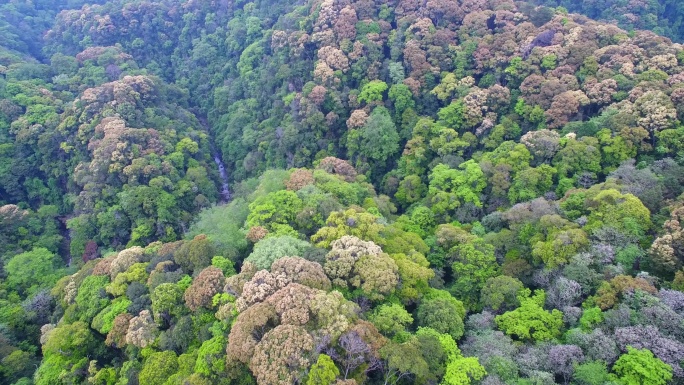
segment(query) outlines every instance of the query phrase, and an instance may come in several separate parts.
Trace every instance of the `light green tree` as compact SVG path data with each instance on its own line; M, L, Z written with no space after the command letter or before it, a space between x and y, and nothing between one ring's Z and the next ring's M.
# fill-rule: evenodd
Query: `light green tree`
M162 283L154 289L150 297L151 297L153 316L157 322L161 322L161 321L165 315L177 316L180 315L183 308L183 291L177 284L169 283Z
M627 353L620 356L613 366L612 370L615 374L615 378L618 383L625 385L663 385L668 383L672 378L672 367L654 356L650 350L646 349L638 349L628 346Z
M538 197L549 191L553 184L553 178L556 173L556 169L548 165L544 164L538 167L525 169L517 173L508 193L508 197L511 203L515 203L530 200Z
M413 323L413 317L406 311L404 307L398 304L383 304L375 310L375 311L370 317L370 321L377 327L380 332L390 336L406 330L406 327Z
M270 269L271 265L279 258L287 256L302 256L306 250L310 249L312 245L307 242L288 236L278 236L276 237L268 237L256 243L253 252L244 260L254 264L259 269Z
M382 101L383 97L383 93L388 89L388 85L384 81L378 80L373 80L362 87L361 91L356 99L360 102L371 103L377 101Z
M321 353L318 357L317 361L310 369L306 383L306 385L328 385L332 384L340 373L340 372L333 361L330 356Z
M458 169L453 169L446 165L442 164L437 165L432 171L429 176L429 184L428 195L433 212L438 215L443 215L467 202L472 203L481 208L482 204L479 195L486 186L486 180L481 168L474 160L470 160L461 164Z
M139 383L143 384L158 385L164 384L170 376L174 374L178 369L178 360L176 354L172 351L164 351L152 353L146 358L139 376Z
M63 271L58 268L58 259L55 255L45 248L35 248L31 251L19 254L11 258L4 267L7 274L7 278L6 282L10 288L22 294L29 295L36 292L39 288L50 287L63 275Z
M395 112L395 116L400 116L405 110L409 108L413 108L415 105L412 94L409 87L402 83L398 83L400 84L395 84L390 87L388 95L390 99L394 105Z
M543 309L546 296L544 290L536 290L533 296L528 289L524 289L518 296L521 305L516 309L495 317L495 321L498 327L507 334L524 340L541 341L548 341L560 335L561 328L563 327L563 313L555 309L550 312Z
M280 190L258 198L248 206L250 211L246 223L248 227L258 226L262 226L273 232L277 232L277 225L290 225L294 224L297 213L302 209L303 204L300 198L293 191L285 190Z
M485 368L481 365L476 357L464 357L451 335L447 334L441 333L431 328L419 328L416 334L419 336L424 335L434 336L438 338L447 357L446 364L446 369L441 384L444 385L468 385L475 381L479 381L487 374Z
M610 378L605 362L599 361L590 361L574 366L573 380L579 385L604 385Z
M455 101L443 108L438 111L438 116L441 122L442 122L449 127L457 131L462 128L466 121L465 115L466 113L466 107L462 100L458 100L460 101Z
M448 364L446 370L442 383L442 385L467 385L471 384L473 380L478 381L482 379L486 374L486 370L479 362L478 358L474 357L465 357L461 356L452 359Z
M110 281L108 276L88 276L81 284L76 295L75 300L80 320L88 323L103 309L108 305L110 301L104 290L106 286Z
M498 274L498 266L494 252L494 248L480 239L476 239L471 242L461 244L454 247L450 252L456 261L452 264L452 268L455 278L453 285L450 290L455 296L463 301L467 309L471 310L475 310L479 308L479 298L480 292L485 285L487 279L494 277Z
M225 371L225 365L226 361L225 354L226 339L221 333L208 340L203 342L197 352L197 359L194 367L194 371L208 378L215 378L221 376Z

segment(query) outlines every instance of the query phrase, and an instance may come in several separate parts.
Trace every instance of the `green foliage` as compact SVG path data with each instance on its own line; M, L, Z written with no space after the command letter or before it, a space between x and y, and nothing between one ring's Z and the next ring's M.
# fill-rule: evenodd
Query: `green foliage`
M441 122L447 125L448 127L458 131L460 131L463 127L465 123L465 119L466 107L462 101L456 101L443 108L438 111L438 116Z
M490 308L495 311L504 310L511 310L519 306L518 294L524 287L522 282L516 278L511 277L504 275L500 275L500 276L488 278L483 287L481 293L481 300L483 307Z
M287 256L303 256L305 252L312 247L308 242L297 239L290 236L276 236L266 238L256 243L252 252L245 260L251 262L259 269L264 269L269 270L272 264L278 259Z
M605 363L601 361L589 361L575 366L573 376L573 380L580 385L602 385L609 381L610 377Z
M126 297L121 297L114 300L110 304L94 317L92 323L92 327L105 336L112 328L115 317L120 314L127 312L128 307L133 303Z
M370 161L383 162L396 153L399 148L399 136L397 132L396 127L387 109L381 106L375 108L363 127L359 130L357 135L350 134L348 147L352 156L357 153L365 157Z
M332 212L329 216L326 222L327 226L322 228L315 234L311 238L317 247L328 248L332 242L346 235L352 235L364 240L372 241L379 244L384 243L380 235L380 231L385 227L380 222L377 216L359 209L348 209L350 210Z
M172 351L152 352L145 360L142 369L139 374L139 381L142 383L154 385L161 385L165 383L168 378L178 370L178 356Z
M382 333L390 336L405 331L406 327L413 323L413 317L406 311L404 307L398 304L384 304L376 309L370 318L370 320L378 329Z
M459 169L453 169L446 165L442 164L437 165L432 171L429 176L429 182L428 195L433 213L440 216L444 215L460 206L464 203L468 202L478 206L482 206L480 199L479 194L486 186L486 181L483 173L479 165L472 160L460 164Z
M87 324L79 321L73 323L58 326L50 332L42 348L43 353L45 357L56 356L67 357L70 361L75 362L78 358L85 357L93 351L97 343L93 334Z
M634 236L641 237L651 227L650 212L637 197L631 194L623 194L613 189L607 189L597 194L593 199L593 206L590 210L589 222L586 228L593 229L602 226L610 226Z
M626 385L632 385L643 384L656 385L665 384L672 379L672 367L666 364L654 356L652 352L647 349L635 349L628 345L626 353L620 356L613 366L612 371L615 373L617 382Z
M623 354L609 378L606 369L615 357L577 340L587 361L572 368L531 357L554 349L563 327L563 313L544 309L544 292L530 293L524 285L547 288L552 304L567 303L566 323L602 349L610 350L613 328L656 326L664 339L681 340L678 294L661 290L660 299L628 294L639 288L656 295L655 287L681 288L682 250L677 197L682 193L684 142L681 78L684 55L680 47L638 28L681 39L682 7L675 0L591 2L535 0L542 8L523 2L485 2L469 8L462 3L433 1L422 7L382 2L220 2L128 1L34 0L0 4L0 284L0 383L75 384L255 384L320 383L340 381L393 384L550 383L561 379L579 384L668 382L661 362ZM384 253L360 257L355 249L324 257L333 243L347 234L379 244ZM271 282L252 269L268 269L279 257L302 256ZM147 246L131 261L99 257L132 245ZM205 283L199 274L211 265L229 278ZM595 19L615 20L630 32L579 17L578 10ZM465 315L485 308L496 313L495 324L514 340L493 330L489 313ZM462 349L481 357L463 357L454 340L465 336ZM229 185L233 199L218 193ZM316 290L300 282L317 282ZM584 299L582 316L576 307Z
M336 366L330 356L324 354L320 354L317 359L316 363L312 365L306 381L306 385L328 385L332 384L340 373L339 369Z
M542 60L540 67L547 70L552 70L556 68L558 59L556 55L552 54L550 54L543 57Z
M117 274L112 283L105 288L108 293L116 296L120 296L124 294L129 284L133 282L137 282L142 283L147 281L148 275L146 271L147 263L137 263L134 264L124 272Z
M262 226L272 231L277 233L278 225L293 225L296 215L302 208L303 203L296 193L286 190L281 190L257 198L255 201L249 204L249 213L246 224L250 227L257 226Z
M216 206L201 212L191 227L188 233L188 237L194 237L200 234L204 234L215 246L217 253L232 260L236 260L241 253L246 249L248 245L243 233L240 230L243 226L249 212L247 205L242 199L235 199L230 204L223 206Z
M183 307L178 305L183 303L183 296L185 288L178 284L168 283L162 283L154 289L151 295L152 309L153 315L156 320L161 320L164 315L180 316L183 311Z
M230 259L220 256L216 256L212 258L211 265L220 269L221 269L225 277L229 277L237 274L234 263Z
M215 378L223 376L225 369L226 358L225 357L225 349L226 339L221 335L212 338L204 342L197 351L197 360L193 371L209 378Z
M448 363L442 384L455 385L468 385L475 381L479 381L487 374L485 369L479 362L477 358L473 357L459 357Z
M478 359L474 357L464 357L451 335L439 333L436 329L420 327L415 335L420 336L431 336L438 339L446 357L446 366L442 383L456 385L467 385L480 380L487 374L485 368L480 364Z
M394 106L396 112L396 116L401 116L401 114L409 108L415 108L415 101L413 100L413 96L409 88L404 84L399 84L393 84L390 88L388 94L389 99L391 100Z
M593 329L604 320L604 315L599 307L592 307L584 310L581 317L579 321L580 325L584 330L588 331Z
M530 200L543 195L550 190L553 185L553 178L556 173L556 169L545 164L535 168L528 168L517 173L514 181L508 193L508 197L511 203L515 203Z
M11 258L4 267L7 274L7 283L10 289L14 290L24 295L30 295L40 290L38 289L51 287L64 273L58 268L59 264L56 256L48 250L44 248L36 248L31 251L19 254Z
M455 297L461 299L468 310L475 310L479 308L480 292L489 278L495 277L498 273L498 266L494 252L494 248L480 240L474 240L470 242L456 246L449 252L453 254L455 261L452 265L452 270L456 278L450 290Z
M389 88L386 83L380 80L374 80L364 85L357 98L358 101L362 103L370 103L378 101L382 101L383 97L383 93Z
M88 323L102 310L110 303L110 301L104 290L106 286L110 281L108 276L97 276L93 275L85 278L79 287L75 299L75 303L77 307L80 320Z
M519 294L518 299L521 305L516 309L495 317L496 325L507 334L518 338L522 340L547 341L558 337L563 326L563 313L555 309L549 312L542 308L546 298L546 293L542 290L535 291L534 295L530 296L529 290L525 293Z
M462 303L445 292L435 290L423 298L418 307L417 318L419 326L431 328L441 333L449 334L455 340L460 339L464 332L464 325L463 320L465 317L465 310Z
M400 182L399 187L394 197L403 205L407 206L418 201L423 198L427 190L427 189L421 178L417 175L408 175Z
M195 236L191 241L184 242L177 251L173 255L175 262L182 267L185 271L192 272L201 270L211 264L211 260L216 254L216 250L213 243L203 234Z

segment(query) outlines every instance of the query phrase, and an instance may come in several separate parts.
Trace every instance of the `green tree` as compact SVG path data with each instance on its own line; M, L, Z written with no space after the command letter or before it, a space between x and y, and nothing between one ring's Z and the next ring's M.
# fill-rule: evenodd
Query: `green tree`
M672 367L654 356L650 350L646 349L637 349L627 346L627 353L620 356L613 366L612 370L615 374L615 378L618 383L625 385L663 385L668 383L672 378Z
M590 308L584 309L581 317L579 321L580 325L584 331L588 331L592 330L605 319L603 313L599 307L592 307Z
M172 351L163 351L161 352L152 352L145 360L142 369L139 374L139 382L142 384L159 385L163 385L171 375L173 375L178 369L178 361L176 353Z
M241 230L249 213L248 206L243 198L234 199L229 205L216 206L202 211L198 215L190 229L187 235L190 237L194 237L200 234L205 234L208 239L216 246L216 253L234 261L237 260L238 256L247 249L248 244Z
M516 309L495 317L496 325L507 334L514 336L522 340L533 341L547 341L559 336L564 323L563 320L563 313L555 309L550 312L543 309L546 296L544 290L536 290L532 297L528 288L518 295L518 299L521 305Z
M553 178L556 173L556 169L548 165L544 164L535 168L528 168L517 173L508 193L508 197L511 203L515 203L534 199L550 191L553 184Z
M490 308L495 311L504 310L512 310L520 305L517 295L524 287L521 281L515 278L504 275L501 275L496 277L488 278L484 286L481 291L481 302L484 307Z
M395 112L395 116L401 116L403 112L409 108L415 107L415 103L413 99L413 96L409 88L403 82L398 84L394 84L390 87L388 95L394 106Z
M64 357L74 362L78 359L87 356L93 352L97 345L97 342L88 325L83 322L78 321L73 323L61 325L51 330L47 336L47 339L42 348L43 353L46 357L54 355Z
M348 147L352 155L357 153L370 160L379 162L383 162L398 152L400 139L395 125L388 111L385 107L379 106L375 108L366 122L357 132L350 133Z
M650 212L638 198L631 194L624 194L614 189L608 189L601 191L591 199L588 205L591 213L589 216L589 222L586 227L589 230L593 230L603 226L608 226L625 232L633 236L642 237L651 228L652 224L650 216Z
M487 373L484 367L479 362L478 358L474 357L462 357L462 356L453 359L448 363L442 384L447 385L470 385L473 381L480 381Z
M379 235L385 226L380 223L377 216L357 208L351 208L344 211L336 211L331 213L326 221L327 226L322 228L315 234L311 238L317 247L328 248L332 242L346 235L352 235L364 240L382 244L383 238Z
M579 385L604 385L610 378L605 362L599 361L590 361L574 366L573 380Z
M416 383L424 383L435 375L430 372L428 364L422 356L420 341L412 335L408 340L402 343L391 341L380 350L380 355L387 362L384 368L385 384L398 384L401 380L411 376Z
M64 273L59 267L58 258L48 250L44 248L35 248L31 251L19 254L11 258L4 267L7 274L7 283L9 287L23 295L29 295L36 292L41 288L51 287Z
M288 236L277 236L266 238L256 243L252 252L245 260L254 264L259 270L264 269L269 270L274 262L278 259L287 256L303 256L307 250L311 249L312 245L307 242Z
M324 354L320 354L315 364L313 364L310 370L306 381L306 385L328 385L332 384L340 373L340 372L333 361L330 356Z
M471 310L475 310L479 308L479 300L480 292L489 278L495 277L498 273L498 266L494 252L494 247L477 238L476 240L456 246L449 252L455 261L452 265L452 269L455 279L450 291L458 298L464 301L467 309Z
M79 288L75 300L79 318L82 321L90 323L95 316L110 303L109 297L106 295L105 288L110 281L108 276L99 276L91 275L84 279Z
M439 332L448 334L455 340L460 339L464 332L464 325L463 320L465 317L465 310L462 303L447 293L447 292L434 290L424 298L418 306L417 314L418 326L431 328Z
M429 336L436 337L439 341L446 356L446 366L442 382L445 385L468 385L475 381L479 381L487 374L485 368L480 364L478 359L474 357L464 357L451 335L447 334L442 334L431 328L419 328L416 334L419 336Z
M465 202L469 202L479 207L482 206L479 195L486 186L486 179L479 165L474 160L470 160L461 164L458 169L453 169L446 165L440 164L434 167L429 176L429 183L428 196L433 212L438 215L445 215L450 211L460 206Z
M466 121L465 115L467 108L463 101L459 100L460 101L455 101L443 108L438 111L438 116L441 122L445 124L450 128L458 131L463 127Z
M183 314L183 296L184 290L176 284L170 283L163 283L154 288L151 294L152 309L154 318L157 322L161 322L166 316L179 316Z
M181 247L174 253L174 261L183 268L185 272L189 273L201 270L211 264L211 260L216 254L216 250L213 244L204 234L196 235L192 240L183 243Z
M413 317L406 311L404 307L398 304L383 304L375 310L373 314L370 317L370 321L377 327L379 331L389 336L391 336L406 330L406 327L413 323Z
M399 203L405 206L408 206L418 201L423 198L427 189L421 178L417 175L408 175L402 179L396 192L395 197Z
M197 352L197 359L194 368L194 372L201 374L207 378L216 379L225 375L225 365L226 361L225 354L226 339L222 334L216 335L210 339L203 342Z
M108 306L95 316L92 322L91 326L105 336L112 329L115 318L120 314L126 313L128 308L133 303L126 296L117 298Z
M362 103L364 102L369 104L370 103L378 101L382 101L383 97L383 93L388 89L388 85L384 82L380 80L373 80L363 86L357 98L358 101Z
M546 241L537 241L533 246L532 255L536 260L544 263L547 268L553 268L567 263L571 257L575 255L580 251L587 247L589 243L587 235L582 229L573 228L570 228L559 231L556 229L551 229L547 235Z
M295 192L287 190L281 190L257 198L256 200L249 205L249 213L246 223L249 227L260 226L266 227L270 232L278 233L278 225L294 225L297 213L302 209L303 203Z

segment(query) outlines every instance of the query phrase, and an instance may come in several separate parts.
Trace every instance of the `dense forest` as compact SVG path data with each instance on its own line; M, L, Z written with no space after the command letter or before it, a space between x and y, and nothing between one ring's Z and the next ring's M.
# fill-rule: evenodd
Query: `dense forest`
M396 385L639 385L684 384L684 45L684 5L677 1L455 0L183 0L11 0L0 3L0 384L201 385L217 384Z
M554 8L562 7L571 12L581 13L593 18L617 23L622 27L628 30L643 29L651 30L679 42L684 41L684 3L677 0L640 1L608 0L588 0L584 1L562 0L532 0L533 5L543 5ZM549 12L548 8L542 12Z

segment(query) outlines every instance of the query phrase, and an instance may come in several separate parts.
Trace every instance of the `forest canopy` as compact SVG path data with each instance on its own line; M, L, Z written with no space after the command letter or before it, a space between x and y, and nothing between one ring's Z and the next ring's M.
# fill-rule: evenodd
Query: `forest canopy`
M453 385L558 385L675 384L684 382L684 58L683 6L672 0L651 1L375 0L223 1L190 0L16 1L0 4L0 384L179 385L232 384L283 385L432 384Z

